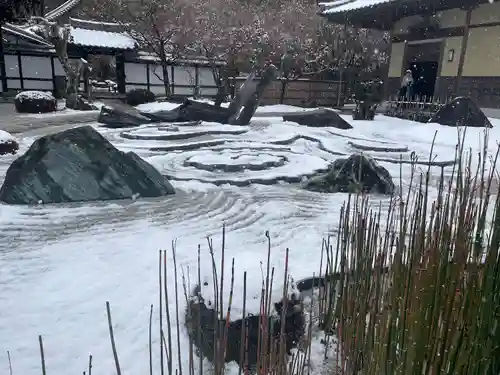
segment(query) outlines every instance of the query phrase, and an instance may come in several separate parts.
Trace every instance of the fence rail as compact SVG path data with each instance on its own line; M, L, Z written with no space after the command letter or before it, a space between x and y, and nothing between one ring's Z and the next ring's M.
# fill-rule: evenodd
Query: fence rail
M394 97L387 100L385 115L387 116L400 118L420 122L428 122L438 110L442 108L448 101L446 100L441 100L437 98L432 98L426 97L410 99Z

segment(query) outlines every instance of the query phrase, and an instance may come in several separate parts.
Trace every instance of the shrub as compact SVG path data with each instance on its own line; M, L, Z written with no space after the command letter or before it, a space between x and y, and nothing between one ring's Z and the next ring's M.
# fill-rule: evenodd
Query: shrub
M11 154L15 154L19 148L19 144L18 143L13 136L8 133L4 131L0 130L0 155Z
M356 107L353 113L353 120L373 120L375 115L376 109L383 99L383 82L379 80L373 80L375 81L358 82L355 88L354 97L356 103Z
M25 91L16 95L14 103L17 113L44 113L53 112L57 110L57 102L53 95L49 93L40 91Z
M141 104L150 103L155 101L155 95L150 91L146 89L134 89L130 91L129 91L126 96L126 103L132 106L136 106Z

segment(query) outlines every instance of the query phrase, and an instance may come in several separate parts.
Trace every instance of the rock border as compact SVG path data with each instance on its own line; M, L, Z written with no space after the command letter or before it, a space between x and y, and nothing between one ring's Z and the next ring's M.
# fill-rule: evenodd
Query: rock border
M220 170L227 173L239 172L247 170L252 171L262 171L283 166L289 161L287 157L283 156L278 156L270 154L266 154L278 159L276 161L272 161L264 162L257 164L251 164L247 163L241 164L209 164L191 161L192 156L185 160L183 164L184 167L194 167L194 168L211 172L219 171ZM237 158L250 154L240 154L235 158Z

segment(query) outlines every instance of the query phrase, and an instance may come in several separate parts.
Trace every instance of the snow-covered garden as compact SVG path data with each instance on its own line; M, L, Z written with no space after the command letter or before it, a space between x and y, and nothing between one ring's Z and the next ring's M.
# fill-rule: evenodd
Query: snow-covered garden
M457 128L413 122L377 115L374 121L353 121L350 115L341 115L354 129L311 128L284 121L276 113L301 109L284 106L260 106L249 125L240 126L203 123L195 125L155 124L126 129L107 129L93 123L94 128L120 150L135 152L167 176L177 193L159 198L104 202L13 206L0 204L0 269L1 300L0 323L0 347L9 351L14 373L33 374L40 373L39 334L43 335L47 373L82 373L88 367L88 354L93 353L93 374L111 373L115 369L106 319L105 301L110 301L113 313L114 334L123 372L140 373L149 370L148 323L151 304L158 305L158 250L169 249L167 283L173 287L175 278L172 269L171 242L176 239L177 264L194 286L199 243L202 255L201 270L203 277L211 277L211 265L206 236L212 236L216 257L220 257L221 227L226 227L225 252L226 262L235 257L233 315L241 314L243 279L243 271L248 272L246 312L258 313L264 264L267 256L267 230L271 239L271 263L276 269L274 282L278 293L283 281L286 249L289 248L288 271L295 281L318 273L321 260L322 239L336 234L341 206L348 196L344 193L324 194L302 189L301 182L327 168L332 161L362 150L389 171L397 187L407 191L412 166L401 162L415 161L424 170L432 147L432 161L445 163L444 176L451 176L458 138ZM474 157L481 148L484 130L470 128L465 139L465 148L471 148ZM310 364L313 373L320 373L324 367L319 335ZM487 150L494 155L500 120L490 119L492 123ZM153 328L153 368L159 367L159 329ZM389 208L390 198L373 194L370 201L384 212ZM175 104L166 102L141 105L140 110L171 110ZM431 167L431 196L437 195L440 167ZM0 158L0 174L2 181L9 165L17 156L7 156ZM34 138L18 137L21 153L26 151ZM188 347L187 334L181 329L179 340L182 351ZM152 326L158 327L158 313L155 309ZM180 307L186 305L180 288ZM1 367L8 370L8 361L1 361ZM228 266L226 280L231 280ZM175 345L177 333L172 332Z

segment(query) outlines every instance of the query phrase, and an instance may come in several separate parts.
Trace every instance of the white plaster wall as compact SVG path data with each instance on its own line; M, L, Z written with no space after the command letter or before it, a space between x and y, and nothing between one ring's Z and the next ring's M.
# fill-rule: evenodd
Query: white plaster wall
M138 84L127 84L126 86L126 90L127 92L134 89L147 89L147 85L146 84L142 85Z
M8 89L21 89L21 81L18 79L7 79L7 85Z
M21 62L22 66L23 78L33 78L48 79L52 79L52 72L51 61L50 57L36 56L21 56Z
M14 55L7 55L7 53L4 57L5 59L6 73L7 77L19 77L18 57Z
M125 63L125 68L126 82L137 84L142 84L146 85L147 81L147 64L129 63Z
M200 88L199 92L201 96L215 96L217 93L217 89L215 88Z
M61 63L60 62L58 58L54 58L54 69L55 75L61 76L59 75L65 76L65 73Z
M50 91L54 89L52 81L38 81L26 79L23 80L25 90L44 90Z
M215 83L211 69L207 67L200 67L199 70L199 85L202 86L215 86Z
M163 84L163 79L159 79L164 77L163 76L162 66L158 64L150 64L149 67L150 79L150 83L153 84Z
M194 86L188 87L182 87L174 86L174 89L173 94L178 95L194 95Z
M190 85L194 86L196 81L196 72L195 67L189 66L175 66L174 68L174 72L173 83L176 85Z

